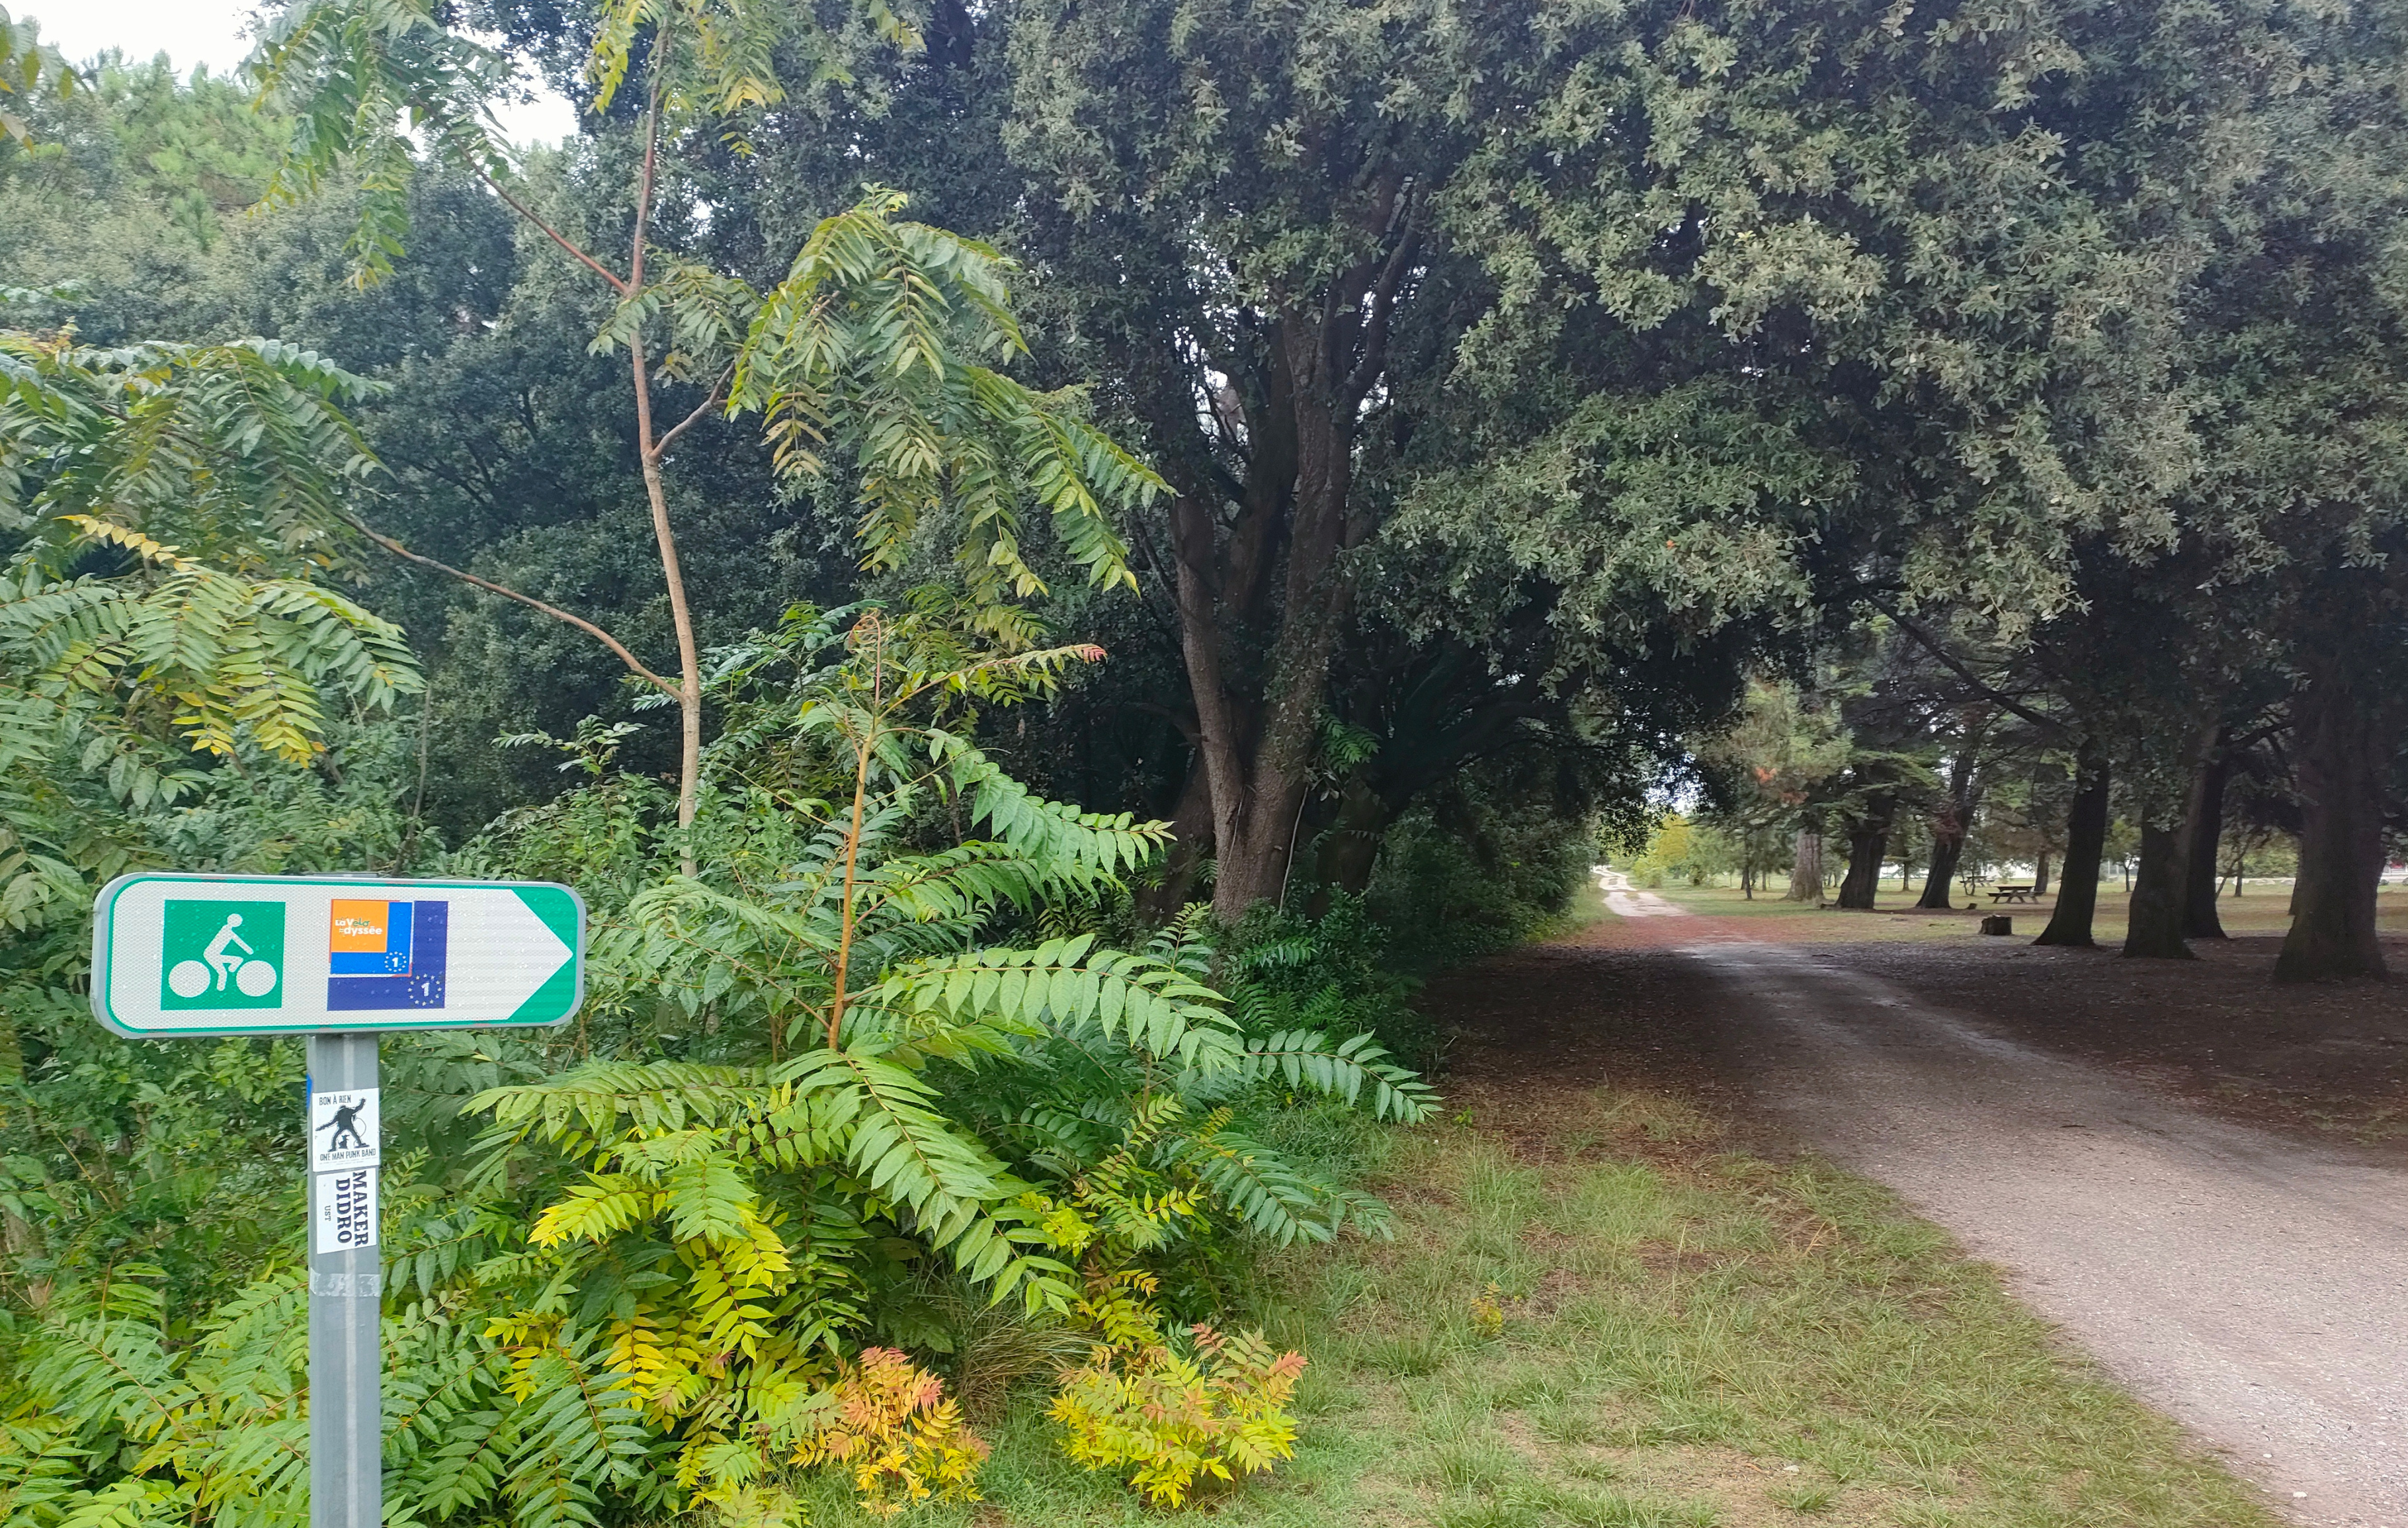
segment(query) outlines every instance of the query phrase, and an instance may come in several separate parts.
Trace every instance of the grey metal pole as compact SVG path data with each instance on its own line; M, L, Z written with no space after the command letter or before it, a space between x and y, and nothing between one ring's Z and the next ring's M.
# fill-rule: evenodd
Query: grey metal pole
M380 1528L381 1514L381 1427L380 1370L381 1248L377 1219L377 1166L309 1174L309 1341L311 1528ZM377 1033L316 1033L308 1038L308 1086L313 1103L328 1093L371 1092L379 1087ZM322 1144L312 1107L312 1154Z

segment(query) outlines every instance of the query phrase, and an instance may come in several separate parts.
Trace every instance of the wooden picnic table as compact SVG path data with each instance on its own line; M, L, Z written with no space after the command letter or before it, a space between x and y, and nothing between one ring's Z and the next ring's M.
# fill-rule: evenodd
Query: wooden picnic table
M2035 885L2000 885L1991 888L1988 894L1994 904L2004 902L2036 902Z

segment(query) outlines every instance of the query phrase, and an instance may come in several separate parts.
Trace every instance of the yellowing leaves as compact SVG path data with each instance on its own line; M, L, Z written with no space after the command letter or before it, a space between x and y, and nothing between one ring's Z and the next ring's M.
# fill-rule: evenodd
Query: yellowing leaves
M1068 1376L1049 1412L1064 1427L1066 1452L1089 1468L1120 1472L1157 1506L1183 1506L1199 1476L1228 1481L1238 1475L1260 1473L1293 1455L1297 1423L1283 1409L1307 1362L1298 1352L1275 1353L1257 1332L1227 1336L1201 1324L1191 1329L1192 1356L1163 1343L1126 1355L1099 1345L1087 1365Z
M830 1393L834 1405L818 1428L796 1447L793 1458L799 1464L832 1463L850 1470L864 1509L876 1516L893 1516L930 1497L978 1501L975 1474L989 1453L988 1446L962 1423L957 1403L946 1397L942 1381L894 1348L871 1348L842 1367Z

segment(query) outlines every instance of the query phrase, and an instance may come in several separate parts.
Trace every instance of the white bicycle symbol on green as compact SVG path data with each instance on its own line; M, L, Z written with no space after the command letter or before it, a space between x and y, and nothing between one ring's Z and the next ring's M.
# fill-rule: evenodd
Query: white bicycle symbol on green
M212 988L222 993L230 981L246 997L260 998L273 990L279 978L277 969L266 961L245 958L257 952L236 932L242 922L241 914L229 914L224 923L204 950L202 959L186 959L174 964L167 975L168 987L179 998L193 999Z

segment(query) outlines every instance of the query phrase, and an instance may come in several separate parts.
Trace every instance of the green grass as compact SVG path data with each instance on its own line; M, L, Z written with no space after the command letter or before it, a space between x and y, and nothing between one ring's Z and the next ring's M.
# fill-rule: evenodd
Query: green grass
M1703 915L1742 920L1759 926L1764 938L1840 942L1958 937L1972 933L1982 915L1998 912L2014 916L2018 933L2037 934L2046 924L2055 898L2044 898L2037 904L1991 906L1986 890L1967 900L1958 887L1956 906L1948 912L1925 912L1912 907L1920 887L1901 891L1893 877L1884 882L1872 913L1783 901L1776 891L1748 900L1737 887L1672 886L1652 888L1655 893ZM2253 883L2240 897L2228 892L2218 901L2219 918L2231 935L2280 935L2288 926L2288 884ZM2104 883L2100 889L2093 924L2094 937L2102 944L2120 942L2127 930L2128 896L2119 883ZM2378 901L2378 924L2386 933L2408 933L2408 887L2386 886ZM1972 911L1964 908L1968 900L1980 904Z
M1395 1133L1377 1181L1398 1206L1398 1238L1278 1254L1260 1277L1271 1331L1312 1355L1296 1407L1304 1426L1297 1458L1276 1475L1210 1493L1197 1511L1243 1525L1426 1525L1429 1528L1752 1528L1781 1523L1894 1524L1900 1528L2272 1528L2258 1497L2067 1351L1981 1267L1874 1187L1818 1165L1782 1167L1724 1150L1715 1123L1675 1101L1594 1091L1516 1100L1511 1141L1471 1119ZM930 1523L1069 1528L1159 1521L1111 1478L1082 1473L1057 1455L1037 1393L1018 1396L983 1478L985 1504L924 1512ZM1484 1337L1472 1305L1491 1282L1506 1296L1502 1333ZM823 1526L857 1521L830 1480L810 1521Z

